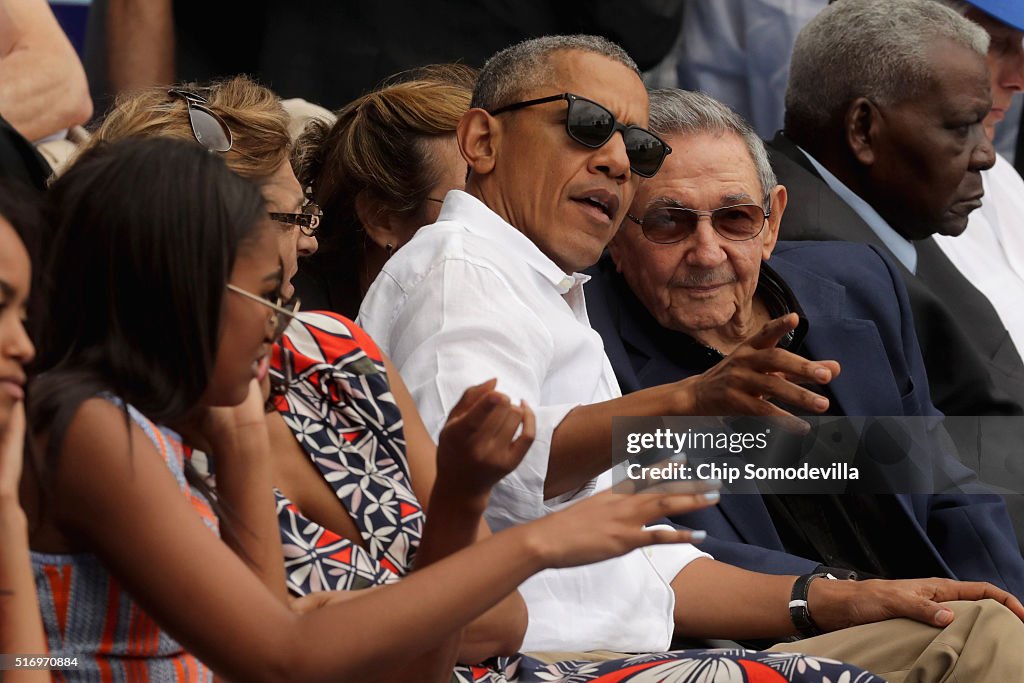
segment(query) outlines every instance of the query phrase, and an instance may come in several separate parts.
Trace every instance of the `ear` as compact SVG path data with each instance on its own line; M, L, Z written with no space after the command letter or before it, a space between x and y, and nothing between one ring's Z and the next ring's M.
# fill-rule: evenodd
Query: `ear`
M877 162L876 147L884 126L884 122L876 105L869 99L861 97L853 101L847 110L844 120L844 129L846 136L846 143L856 160L863 166L870 166Z
M355 208L360 224L372 241L383 249L388 243L398 247L398 236L395 232L392 222L393 214L378 200L372 197L368 191L362 190L356 195Z
M761 236L762 242L762 260L768 260L772 253L777 242L782 218L788 202L788 194L786 188L782 185L776 185L769 194L770 200L770 213Z
M484 110L479 108L474 108L467 111L460 120L456 131L459 147L462 155L469 165L472 174L485 175L491 172L495 165L495 151L501 136L501 123Z

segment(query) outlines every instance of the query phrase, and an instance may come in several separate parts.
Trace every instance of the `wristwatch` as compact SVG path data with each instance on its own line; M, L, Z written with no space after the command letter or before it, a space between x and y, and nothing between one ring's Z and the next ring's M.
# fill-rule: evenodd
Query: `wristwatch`
M799 576L793 586L789 603L789 609L791 620L799 634L805 638L821 635L823 632L814 621L809 611L807 599L811 582L817 579L839 580L836 576L826 572L817 572Z

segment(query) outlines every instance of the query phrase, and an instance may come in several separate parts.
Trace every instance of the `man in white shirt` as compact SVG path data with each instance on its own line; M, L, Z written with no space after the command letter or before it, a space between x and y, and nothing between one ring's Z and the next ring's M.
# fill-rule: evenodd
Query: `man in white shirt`
M611 416L618 415L729 414L745 410L734 396L745 390L764 412L783 412L757 396L772 394L805 411L820 412L827 407L819 395L767 372L781 371L798 381L826 383L839 368L832 362L812 363L787 354L780 363L767 350L790 326L780 320L721 372L621 398L599 336L589 327L579 271L595 262L625 215L642 173L653 174L668 148L644 129L648 116L648 98L633 61L616 46L597 38L549 39L533 57L500 53L486 67L459 130L460 146L472 170L464 192L450 192L436 224L424 228L388 262L366 297L358 320L396 363L434 437L465 387L496 376L499 390L531 405L537 416L537 436L521 467L495 488L486 518L495 530L542 516L560 504L593 492L597 476L611 467ZM611 649L635 651L666 649L672 636L675 601L671 583L682 567L701 554L690 546L660 548L571 572L547 572L522 587L532 614L526 649ZM607 124L607 142L590 148L569 136L594 136L594 128ZM561 93L572 95L503 111L503 107ZM580 610L563 608L569 595Z
M648 121L648 98L634 63L616 46L600 38L572 36L535 39L500 52L483 68L470 110L458 126L460 148L471 169L465 192L450 191L437 223L423 228L390 259L364 299L359 321L399 369L434 436L465 387L496 376L499 390L531 405L537 416L536 441L520 467L494 489L486 517L495 531L534 518L608 483L595 480L612 465L611 417L615 415L770 414L795 419L765 399L775 397L803 412L826 411L828 400L797 383L826 383L840 371L835 361L808 361L774 346L796 323L796 315L774 320L713 369L684 381L621 396L598 335L589 327L579 270L595 263L624 217L638 184L637 174L654 175L669 149L643 128ZM824 631L906 615L923 622L929 643L953 615L937 601L989 595L1003 599L1022 615L1014 599L991 586L931 580L904 582L795 581L796 577L757 574L718 563L686 544L658 547L587 567L543 572L520 586L531 615L523 650L611 650L637 652L667 649L673 635L737 638L779 638L798 632L798 621L787 608L794 586L815 587L797 600L828 623L817 623ZM881 651L883 642L903 642L863 626L876 645L858 649L862 653Z

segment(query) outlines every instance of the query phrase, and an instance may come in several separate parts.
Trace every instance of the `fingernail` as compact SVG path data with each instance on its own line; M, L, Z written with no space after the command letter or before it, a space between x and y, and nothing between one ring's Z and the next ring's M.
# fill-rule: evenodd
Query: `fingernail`
M831 374L829 371L823 368L818 368L814 373L815 378L819 381L824 382L830 381Z
M952 620L954 615L951 610L945 609L940 609L936 614L936 622L942 625L948 625Z
M705 530L694 530L690 532L690 542L699 542L705 540L707 533Z
M704 484L714 488L720 488L722 484L721 480L717 478L708 478L699 480Z
M819 410L823 410L827 409L829 404L827 398L819 397L814 400L814 404L815 408Z
M711 502L715 502L719 501L720 497L720 493L717 491L712 491L701 494L705 501Z

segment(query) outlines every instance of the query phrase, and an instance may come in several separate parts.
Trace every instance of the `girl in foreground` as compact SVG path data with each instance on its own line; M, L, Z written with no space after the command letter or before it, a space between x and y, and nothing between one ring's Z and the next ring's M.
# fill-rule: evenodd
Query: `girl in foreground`
M165 140L123 142L85 155L52 189L57 233L51 263L50 316L40 353L41 375L34 385L32 423L41 460L29 474L34 569L51 654L77 653L84 668L108 679L208 680L213 672L233 680L368 680L379 674L383 663L395 666L433 654L437 662L422 669L438 673L422 680L448 680L454 658L452 640L461 627L513 591L520 582L542 568L598 561L646 544L684 541L688 533L642 530L644 521L708 504L693 495L598 496L565 512L490 538L423 568L396 584L297 612L288 608L273 568L254 552L247 557L261 572L252 572L232 549L260 548L244 539L264 529L223 524L227 544L219 539L209 500L192 488L180 433L212 455L223 487L241 459L258 471L268 452L261 401L252 384L267 374L270 347L283 315L278 303L282 279L276 235L256 190L227 171L221 160L195 145ZM492 484L518 463L532 437L532 415L526 406L514 407L485 385L470 391L454 412L441 440L452 485L470 515L482 509ZM271 489L257 489L272 512Z
M30 259L20 235L31 236L38 227L33 205L16 202L14 187L0 187L0 549L0 653L11 655L43 655L47 650L30 567L26 516L19 503L18 487L22 468L25 433L24 393L25 375L24 367L34 356L34 348L25 329L31 278ZM36 683L50 680L48 672L41 670L7 671L3 678L14 683ZM20 188L16 195L24 197Z

